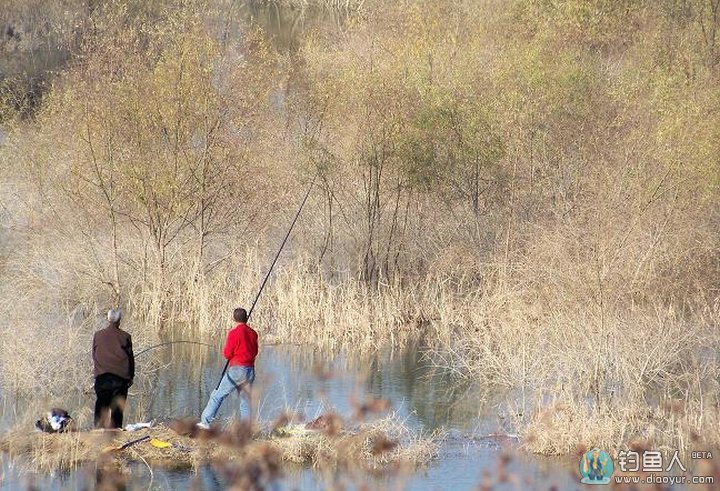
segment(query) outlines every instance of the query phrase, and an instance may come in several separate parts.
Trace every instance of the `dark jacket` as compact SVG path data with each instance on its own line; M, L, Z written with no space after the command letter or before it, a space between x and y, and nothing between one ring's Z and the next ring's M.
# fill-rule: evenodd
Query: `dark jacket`
M93 350L94 372L95 377L106 373L110 373L132 382L135 374L135 363L130 334L119 328L119 323L111 323L107 327L96 332L93 339Z

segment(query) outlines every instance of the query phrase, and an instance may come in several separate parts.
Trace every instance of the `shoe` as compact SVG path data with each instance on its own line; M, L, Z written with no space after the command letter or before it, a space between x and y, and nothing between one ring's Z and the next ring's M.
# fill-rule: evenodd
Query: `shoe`
M196 425L197 427L202 429L205 430L209 430L210 428L211 427L207 424L202 422L198 422Z

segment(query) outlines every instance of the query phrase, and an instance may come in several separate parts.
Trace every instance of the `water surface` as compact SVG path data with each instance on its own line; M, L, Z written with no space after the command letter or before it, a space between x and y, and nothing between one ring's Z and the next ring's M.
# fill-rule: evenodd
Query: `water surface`
M276 483L277 489L326 489L331 486L356 489L359 479L368 480L372 488L433 490L437 489L472 490L489 475L496 479L498 463L504 452L502 445L486 435L507 431L498 415L502 413L502 401L494 400L478 387L460 383L448 373L434 368L412 347L402 352L377 354L359 357L323 352L312 347L279 345L262 347L256 366L257 419L262 424L267 425L288 409L303 414L308 421L329 410L335 411L348 420L352 419L354 402L377 398L390 400L395 415L416 432L427 433L441 428L445 434L438 457L433 463L411 475L383 477L333 475L327 476L310 469L288 467L283 478ZM198 417L218 379L223 365L219 348L204 348L176 345L143 354L151 359L139 359L140 367L157 367L154 373L141 373L131 391L126 423L173 417ZM564 464L517 454L507 466L514 483L505 483L492 489L551 489L579 489L575 478ZM224 479L209 466L197 472L167 472L138 465L133 468L131 486L140 489L196 489L217 490L225 488ZM63 475L42 475L22 474L14 463L4 458L2 489L23 489L30 485L45 489L81 489L94 477L84 470ZM2 420L7 425L28 407L20 401L11 402L4 397ZM72 412L89 412L94 401L90 396L78 396L77 406L67 408ZM219 419L225 422L236 410L236 398L230 397L221 408Z

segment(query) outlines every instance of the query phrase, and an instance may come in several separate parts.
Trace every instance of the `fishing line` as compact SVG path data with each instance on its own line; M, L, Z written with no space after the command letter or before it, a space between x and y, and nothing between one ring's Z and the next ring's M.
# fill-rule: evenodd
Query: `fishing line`
M186 340L176 340L178 341L173 341L160 343L146 348L135 354L135 357L139 356L146 352L151 350L169 345L178 344L194 344L209 347L213 347L213 345L206 343L194 341Z
M295 216L280 246L264 279L247 315L248 321L266 285L272 271L289 237L299 217L301 212L304 207L319 173L318 171L313 179ZM217 391L228 367L230 360L227 360L222 372L216 388Z

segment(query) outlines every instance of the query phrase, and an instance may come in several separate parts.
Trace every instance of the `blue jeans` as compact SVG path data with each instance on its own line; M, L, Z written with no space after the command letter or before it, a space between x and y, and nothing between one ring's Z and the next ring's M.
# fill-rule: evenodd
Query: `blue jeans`
M251 414L250 391L255 378L255 372L254 367L234 366L229 366L218 388L213 391L201 417L201 422L205 424L210 424L214 419L222 403L228 395L237 390L240 399L238 411L241 420L249 419Z

